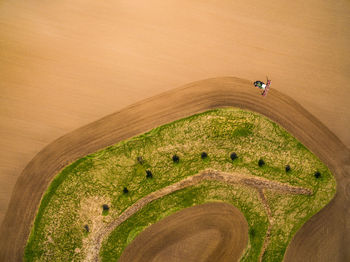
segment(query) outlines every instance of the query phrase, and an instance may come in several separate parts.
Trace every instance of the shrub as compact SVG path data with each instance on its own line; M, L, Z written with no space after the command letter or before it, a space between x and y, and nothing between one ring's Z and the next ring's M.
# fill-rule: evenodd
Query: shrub
M141 157L143 156L138 156L137 159L138 163L142 165L144 162L143 158Z
M202 160L203 159L207 158L207 156L208 156L206 152L202 152L201 155Z
M127 194L129 191L125 186L123 189L123 193Z
M230 157L232 161L238 158L237 154L234 152L232 153L231 153Z
M86 225L84 225L84 228L86 232L89 232L89 227L86 223Z
M285 171L288 172L289 172L291 168L289 167L291 166L287 165L285 167Z
M317 179L321 177L321 173L318 171L314 173L315 178Z
M174 155L173 155L172 159L174 163L178 163L179 162L179 158L176 154Z
M102 215L104 216L108 215L109 211L109 206L106 204L105 204L101 207L103 208Z
M151 171L150 170L146 170L146 178L153 178L153 175Z
M259 167L263 167L261 166L265 165L265 163L263 159L259 159L258 163Z

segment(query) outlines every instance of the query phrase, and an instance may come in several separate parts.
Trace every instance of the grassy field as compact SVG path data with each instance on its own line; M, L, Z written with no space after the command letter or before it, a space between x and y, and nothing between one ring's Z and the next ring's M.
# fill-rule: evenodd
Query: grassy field
M98 230L103 228L119 216L136 201L149 194L208 168L226 172L239 172L310 189L314 192L311 196L281 194L271 190L264 191L274 221L269 221L265 210L256 190L242 185L226 185L212 180L178 191L153 202L127 220L114 230L104 241L100 255L103 261L117 260L128 243L147 226L183 208L206 202L221 201L233 204L242 211L250 227L249 242L241 261L256 261L261 251L267 228L271 223L271 237L263 257L263 261L281 261L288 243L299 228L313 215L329 202L334 195L336 186L334 177L323 163L299 142L279 126L268 119L256 113L233 108L212 110L164 125L144 134L119 143L87 156L69 165L56 176L42 199L25 251L24 260L29 261L76 261L83 260ZM233 161L230 157L233 151L239 157ZM175 163L172 158L175 153L179 158L179 162ZM261 168L258 164L258 159L263 159L265 163ZM207 158L201 159L202 151L207 153ZM290 165L291 171L285 172L285 165ZM110 209L103 211L103 204L107 204ZM147 178L146 171L151 171L152 177Z

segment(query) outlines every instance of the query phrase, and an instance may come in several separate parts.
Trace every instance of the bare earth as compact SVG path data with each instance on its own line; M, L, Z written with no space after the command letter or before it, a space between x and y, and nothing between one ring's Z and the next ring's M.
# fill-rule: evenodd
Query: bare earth
M63 167L75 160L99 149L144 132L162 124L213 108L229 106L234 106L259 112L263 114L280 124L318 156L331 170L337 179L337 192L335 197L328 206L310 220L297 234L291 244L286 255L285 261L348 261L350 257L350 227L349 222L350 210L346 207L350 206L350 153L348 148L327 128L294 100L276 90L272 89L266 98L262 98L252 86L252 82L236 78L227 77L210 79L193 83L170 91L137 103L122 110L76 130L58 139L43 149L26 167L18 179L11 199L10 206L0 230L0 261L16 261L21 260L25 244L42 195L54 176Z
M231 205L223 203L209 203L189 208L187 208L172 215L149 227L135 238L133 242L127 247L120 258L120 262L140 262L144 261L153 262L160 262L164 261L173 262L205 262L214 261L229 262L238 261L248 241L248 225L243 215L238 209Z
M16 180L29 162L37 153L54 140L80 127L141 100L194 81L221 76L236 76L251 80L264 80L267 74L272 80L273 88L291 96L319 119L349 147L350 143L349 125L350 121L349 99L350 85L350 2L346 0L296 0L292 1L258 0L196 0L108 0L104 1L88 0L41 1L37 0L1 1L0 10L0 224L6 211Z

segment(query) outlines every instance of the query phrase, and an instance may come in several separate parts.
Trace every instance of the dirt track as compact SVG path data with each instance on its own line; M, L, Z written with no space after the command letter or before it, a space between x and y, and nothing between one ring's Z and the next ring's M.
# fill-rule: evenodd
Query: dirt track
M30 226L33 220L42 195L55 174L63 167L78 158L124 139L144 132L162 124L212 108L230 106L235 106L259 112L265 115L280 124L296 137L320 158L331 170L335 174L337 181L337 194L329 205L302 227L292 242L286 255L286 261L345 261L350 259L350 228L349 222L350 212L347 208L350 204L350 187L349 183L350 167L350 153L343 143L320 122L289 97L273 89L269 93L268 97L262 98L257 90L253 88L250 81L230 77L205 80L193 83L181 88L175 89L135 104L115 113L72 132L55 141L42 150L26 167L18 179L11 199L10 206L0 229L0 261L16 261L21 260L24 246L30 230Z
M139 262L143 261L156 262L166 261L171 262L178 262L182 261L191 262L200 262L213 261L228 262L237 261L242 253L247 244L248 238L248 225L243 215L238 209L231 205L223 203L211 203L184 209L170 216L151 226L135 238L133 242L127 247L120 258L120 262Z

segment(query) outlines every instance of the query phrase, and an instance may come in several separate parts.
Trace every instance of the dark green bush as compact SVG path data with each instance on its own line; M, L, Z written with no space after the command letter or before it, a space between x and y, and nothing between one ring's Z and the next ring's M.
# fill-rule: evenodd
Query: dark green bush
M288 165L285 166L285 171L288 172L291 170L290 166Z
M238 158L237 154L234 152L232 153L231 153L230 157L232 161Z
M109 211L109 206L106 204L105 204L101 207L103 208L102 215L104 216L108 215Z
M153 178L153 175L151 171L150 170L146 170L146 178Z
M263 159L259 159L258 163L259 167L263 167L261 166L265 165L265 163Z
M321 177L321 173L318 171L314 173L315 178L317 179Z
M179 158L176 154L174 155L173 155L172 159L174 163L178 163L180 159Z

